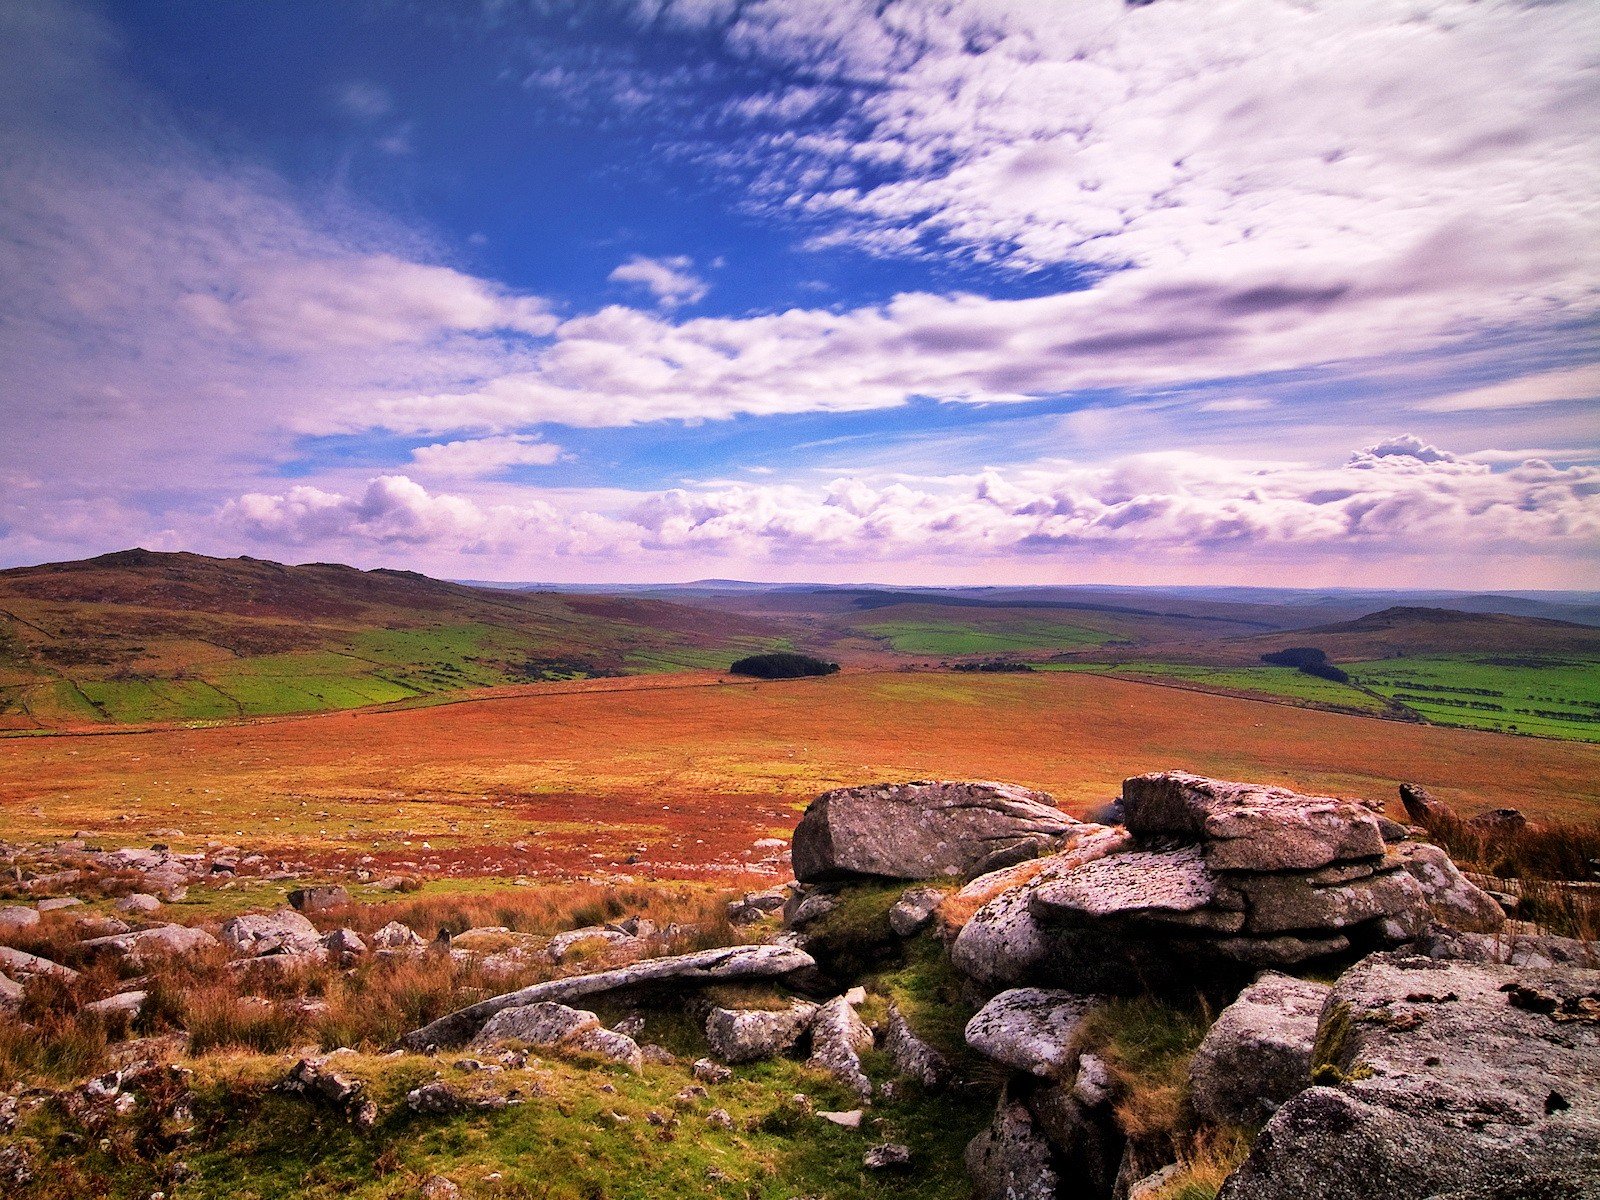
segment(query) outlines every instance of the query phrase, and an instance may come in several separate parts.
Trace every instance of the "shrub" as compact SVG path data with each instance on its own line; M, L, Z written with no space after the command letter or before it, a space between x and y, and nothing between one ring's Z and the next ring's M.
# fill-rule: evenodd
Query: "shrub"
M745 657L733 663L729 668L730 673L765 679L788 679L830 675L839 671L839 664L802 654L787 652L773 652Z

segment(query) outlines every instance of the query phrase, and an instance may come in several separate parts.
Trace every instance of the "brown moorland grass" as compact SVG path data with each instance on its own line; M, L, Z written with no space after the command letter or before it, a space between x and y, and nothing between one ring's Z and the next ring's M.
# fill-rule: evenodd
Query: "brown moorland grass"
M225 727L0 739L0 838L59 838L79 829L134 843L162 829L182 829L175 843L238 839L330 863L361 854L465 873L562 875L641 860L636 873L668 876L734 872L755 838L787 835L803 805L821 789L876 780L936 777L998 778L1044 789L1079 814L1116 794L1125 775L1170 767L1391 802L1400 781L1418 782L1465 814L1511 805L1543 819L1588 819L1600 798L1600 747L1369 719L1077 674L973 676L948 673L858 672L811 680L647 688L625 687L488 698L408 711L360 711Z

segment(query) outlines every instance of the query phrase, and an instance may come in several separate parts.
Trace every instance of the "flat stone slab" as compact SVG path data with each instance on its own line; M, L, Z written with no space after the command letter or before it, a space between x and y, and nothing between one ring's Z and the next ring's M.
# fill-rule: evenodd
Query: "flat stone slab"
M1084 921L1162 913L1191 913L1211 905L1217 898L1216 877L1208 867L1201 847L1188 847L1172 851L1128 851L1091 861L1034 887L1030 903L1033 914L1041 920Z
M807 809L794 833L791 855L796 878L802 882L836 881L859 877L914 880L964 877L1024 859L1056 846L1079 823L1059 810L1047 794L998 782L916 781L833 790L818 797Z
M1123 801L1126 827L1137 837L1180 838L1204 844L1208 866L1217 871L1309 870L1344 861L1382 856L1386 850L1377 813L1361 803L1330 797L1308 796L1277 787L1212 779L1184 772L1164 772L1125 779Z
M1044 1078L1058 1077L1070 1067L1075 1037L1085 1017L1099 1004L1099 998L1061 990L1028 987L1008 990L992 998L966 1025L964 1038L969 1045L989 1057L1012 1068Z
M644 986L694 987L742 979L777 978L816 968L812 956L792 947L773 945L727 947L641 961L611 970L547 981L475 1003L401 1037L403 1047L420 1051L429 1046L452 1047L468 1042L491 1017L505 1009L547 1001L560 1001Z

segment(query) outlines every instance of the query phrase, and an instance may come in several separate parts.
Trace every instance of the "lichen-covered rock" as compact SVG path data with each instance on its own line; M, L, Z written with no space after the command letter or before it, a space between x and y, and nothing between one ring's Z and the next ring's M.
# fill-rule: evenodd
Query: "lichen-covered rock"
M1217 1123L1260 1125L1287 1099L1310 1085L1311 1056L1321 1012L1330 990L1329 986L1267 971L1219 1015L1191 1060L1189 1076L1193 1106L1202 1117Z
M965 1160L977 1200L1058 1200L1061 1182L1052 1149L1028 1107L1008 1092L1003 1093L991 1124L968 1144Z
M721 1059L730 1063L743 1063L774 1057L793 1047L809 1028L817 1010L814 1004L799 1002L781 1010L736 1010L715 1007L707 1017L705 1032L712 1051Z
M845 997L839 996L817 1008L811 1027L811 1051L810 1064L826 1071L867 1101L873 1094L873 1085L863 1071L860 1056L874 1046L873 1033L861 1020Z
M1336 933L1368 921L1407 914L1420 919L1426 914L1426 900L1420 884L1406 871L1390 870L1342 883L1325 883L1314 874L1256 874L1239 881L1235 886L1244 896L1249 910L1244 929L1250 934L1263 937L1308 931L1320 934Z
M320 950L321 934L308 919L290 908L268 914L247 914L229 919L221 926L220 935L223 944L243 955L256 956L267 954L308 954Z
M1255 871L1308 870L1343 861L1383 855L1385 847L1376 812L1362 803L1328 797L1308 796L1277 787L1212 779L1183 772L1165 772L1129 778L1122 787L1126 826L1137 837L1172 837L1204 843L1208 865L1215 870Z
M561 1047L589 1052L624 1064L637 1071L643 1065L640 1047L628 1036L604 1028L596 1014L557 1003L542 1002L503 1010L491 1017L471 1043L472 1047L489 1049L511 1041L538 1047Z
M92 938L80 943L83 948L92 952L106 952L126 959L131 965L139 966L148 959L190 953L219 945L218 939L203 929L174 924L167 924L146 929Z
M1285 1103L1263 1130L1246 1162L1231 1176L1221 1193L1222 1200L1295 1200L1312 1194L1324 1200L1363 1200L1378 1194L1396 1200L1500 1200L1507 1197L1573 1198L1600 1194L1600 1021L1600 972L1573 968L1540 969L1380 953L1363 960L1339 979L1322 1014L1313 1077L1337 1086L1314 1086Z
M1505 922L1504 912L1499 903L1464 877L1446 852L1438 846L1421 842L1406 842L1397 846L1394 852L1404 869L1421 887L1428 906L1435 917L1446 924L1466 932L1495 933Z
M1243 903L1224 903L1218 892L1218 877L1209 869L1200 846L1166 851L1129 851L1111 855L1039 883L1031 889L1030 906L1035 915L1048 922L1089 924L1114 919L1173 926L1215 928L1225 932L1237 932L1244 924Z
M897 1005L890 1002L883 1046L900 1073L930 1089L942 1087L950 1082L952 1074L948 1061L940 1052L917 1035Z
M1045 1078L1060 1077L1072 1064L1076 1035L1086 1017L1099 1003L1098 998L1059 990L1036 988L1017 988L1000 993L983 1006L965 1026L965 1042L986 1056L1014 1069Z
M393 952L420 951L427 945L424 939L409 927L398 921L391 921L374 932L371 936L371 943L374 948Z
M1034 856L1058 845L1077 823L1055 807L1049 795L1006 784L985 782L921 781L842 789L822 794L807 809L794 834L791 861L801 882L832 881L861 877L916 880L967 876Z
M908 889L888 911L888 922L895 935L902 937L910 937L927 925L942 902L946 893L938 888L923 887Z
M348 905L352 902L350 894L342 885L321 885L294 889L289 892L287 898L291 906L299 912L308 913L324 912L331 909Z
M10 932L36 927L40 922L40 914L34 908L19 905L0 907L0 932Z

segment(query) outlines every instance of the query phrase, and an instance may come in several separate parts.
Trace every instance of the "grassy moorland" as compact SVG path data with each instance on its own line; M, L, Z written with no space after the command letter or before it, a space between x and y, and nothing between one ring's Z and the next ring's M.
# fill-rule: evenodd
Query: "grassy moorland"
M424 700L470 688L725 665L731 655L786 646L785 631L774 623L693 609L658 600L493 591L450 584L410 573L318 564L295 567L249 559L221 560L195 555L128 551L85 561L0 571L0 729L25 729L98 722L211 721Z
M0 838L61 837L80 829L144 839L161 830L174 842L252 837L317 861L360 855L413 863L435 874L567 877L603 870L668 878L740 873L757 838L786 835L801 807L821 789L882 779L996 778L1042 788L1079 813L1113 796L1126 775L1167 768L1279 783L1310 791L1393 799L1399 781L1417 781L1466 813L1510 805L1542 817L1590 818L1600 797L1600 747L1360 717L1071 672L981 676L955 673L849 672L825 678L775 683L728 683L708 675L567 683L410 710L368 710L219 727L39 736L0 741Z

